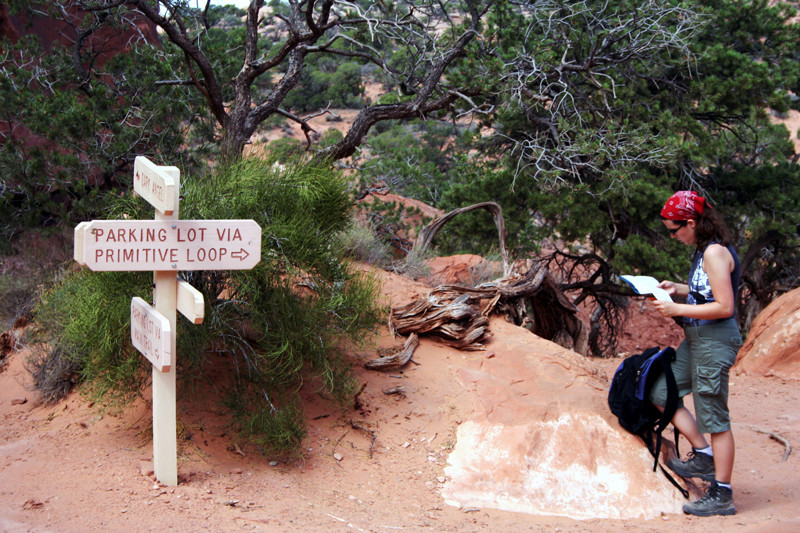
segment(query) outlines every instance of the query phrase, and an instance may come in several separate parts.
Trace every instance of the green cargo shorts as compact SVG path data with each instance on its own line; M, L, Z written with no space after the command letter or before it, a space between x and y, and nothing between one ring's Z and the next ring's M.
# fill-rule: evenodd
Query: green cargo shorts
M738 351L742 344L741 336L735 319L729 319L724 321L710 324L684 326L685 338L676 350L676 359L672 364L672 369L675 376L682 405L682 398L689 393L693 394L695 414L700 431L704 433L719 433L730 429L730 416L728 406L729 368L735 363ZM656 380L651 390L650 398L653 403L662 406L666 403L666 381L663 375Z

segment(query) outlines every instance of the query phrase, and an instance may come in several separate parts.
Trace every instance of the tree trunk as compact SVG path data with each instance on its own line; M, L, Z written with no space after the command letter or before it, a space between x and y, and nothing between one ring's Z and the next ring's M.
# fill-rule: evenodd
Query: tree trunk
M242 160L243 150L248 141L248 137L232 124L233 120L229 120L227 125L224 130L220 145L220 161L224 166Z
M464 350L484 350L486 341L492 336L488 326L488 316L494 311L503 314L507 321L526 328L538 335L582 354L587 354L587 333L585 327L577 315L577 310L568 297L561 292L546 267L541 263L529 260L514 262L509 276L474 287L454 285L440 285L426 295L404 305L393 308L390 317L390 328L392 332L404 335L414 334L431 336L439 342Z

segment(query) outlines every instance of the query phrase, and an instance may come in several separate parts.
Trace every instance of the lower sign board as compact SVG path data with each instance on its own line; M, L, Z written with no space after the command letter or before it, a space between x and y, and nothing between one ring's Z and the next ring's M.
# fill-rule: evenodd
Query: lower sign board
M169 320L141 298L135 296L131 302L131 338L133 346L145 356L154 366L158 370L162 372L169 371L172 363L171 344L172 331Z
M95 271L247 270L253 268L261 259L261 227L253 220L96 220L79 224L75 229L75 260Z

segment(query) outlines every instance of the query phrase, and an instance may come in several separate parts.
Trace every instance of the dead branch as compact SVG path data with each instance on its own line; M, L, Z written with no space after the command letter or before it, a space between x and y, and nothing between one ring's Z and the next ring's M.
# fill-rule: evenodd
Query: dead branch
M366 362L364 366L368 369L379 370L404 366L411 358L414 351L419 344L419 336L415 333L411 333L405 343L402 350L392 355Z
M369 456L371 460L373 457L373 450L374 444L377 438L377 434L375 431L365 427L351 420L351 427L355 429L359 430L369 435L371 438L369 449Z
M538 335L584 354L587 348L587 336L584 325L577 316L577 309L567 296L563 294L547 268L541 263L529 260L515 262L508 276L473 287L457 285L440 285L424 296L407 304L393 309L390 318L391 329L399 334L427 334L442 343L464 350L482 350L491 335L488 329L488 315L494 311L503 314L508 321L527 328Z
M785 449L781 462L785 462L790 454L792 449L789 440L785 437L777 433L751 426L745 425L741 425L746 429L759 433L768 435L771 438L784 445Z
M448 213L424 227L415 241L412 249L412 253L422 253L429 248L437 232L446 224L457 215L477 209L487 209L493 216L498 230L499 244L503 262L503 269L504 275L508 275L510 271L508 254L505 243L506 232L502 212L500 205L494 202L483 202L459 208Z
M362 405L360 400L360 396L365 389L368 383L364 382L357 393L355 394L353 402L353 406L354 410L362 409Z
M436 233L447 223L459 214L480 208L490 210L498 230L499 242L504 264L504 274L502 278L473 287L458 285L440 285L423 297L392 309L389 319L389 331L403 335L412 334L427 334L441 343L463 350L483 350L491 334L488 329L489 315L493 312L500 312L510 322L527 328L536 334L582 354L587 353L588 337L586 329L577 315L577 308L569 297L564 294L544 263L532 260L517 261L509 267L502 210L495 202L483 202L454 210L423 228L413 245L412 253L422 254L431 244Z
M350 429L349 428L335 441L331 450L331 455L334 456L336 448L343 438L349 433Z
M406 396L405 389L403 386L395 386L397 387L393 387L387 388L383 390L383 394L388 395L397 395L404 398Z

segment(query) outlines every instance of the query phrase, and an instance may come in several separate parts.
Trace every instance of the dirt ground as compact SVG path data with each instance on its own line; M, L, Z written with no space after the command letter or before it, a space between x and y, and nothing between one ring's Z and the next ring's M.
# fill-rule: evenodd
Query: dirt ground
M458 384L455 373L464 366L508 355L489 348L484 352L460 352L423 339L412 360L403 370L384 372L361 370L359 378L364 385L359 407L342 413L327 406L309 383L304 390L308 431L302 461L276 462L245 445L233 445L219 403L207 389L198 394L180 390L178 401L179 436L178 487L165 487L151 479L147 468L152 458L150 402L143 399L121 413L102 413L76 393L56 406L38 406L24 367L25 349L12 353L0 375L0 532L166 531L186 532L279 531L375 532L410 531L470 532L481 531L678 532L715 533L721 529L736 532L800 531L800 471L796 452L783 459L787 447L767 433L775 433L793 443L800 441L800 381L732 375L731 406L737 445L737 463L734 481L737 516L702 518L671 514L648 520L575 519L448 505L440 494L447 480L444 470L460 424L471 419L477 398ZM400 303L421 292L419 284L386 273L384 289L387 300ZM646 343L661 330L644 306L626 343ZM620 359L586 360L585 365L594 375L601 396ZM384 332L373 350L353 356L365 360L374 358L377 347L400 347L403 343ZM528 357L536 357L537 346L547 349L549 342L538 339ZM384 394L384 390L403 386L404 395ZM511 335L530 335L527 331L511 327Z

